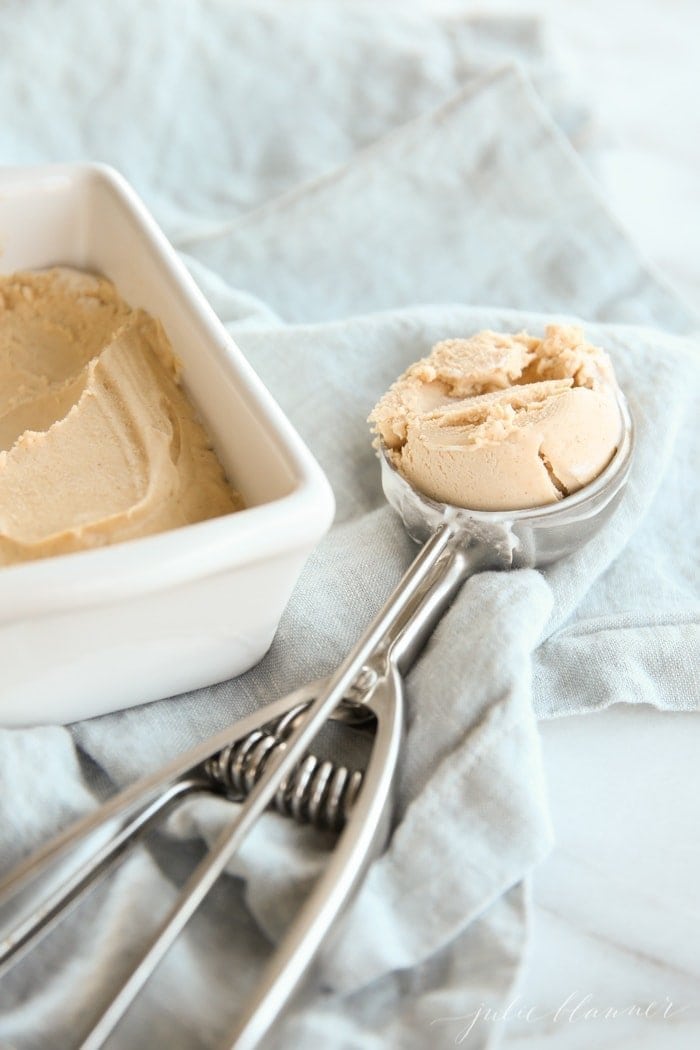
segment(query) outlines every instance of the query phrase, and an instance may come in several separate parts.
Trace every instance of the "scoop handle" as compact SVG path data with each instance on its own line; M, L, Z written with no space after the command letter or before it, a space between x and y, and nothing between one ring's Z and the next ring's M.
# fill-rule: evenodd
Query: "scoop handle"
M403 607L387 630L382 648L391 664L403 675L407 673L466 579L476 572L495 566L493 554L486 546L476 542L466 543L464 535L449 524L442 524L427 542L399 585L398 592L409 581L413 568L419 561L422 565L423 581L420 587L407 592ZM432 564L432 570L426 571L428 564Z
M170 948L263 812L272 801L282 782L291 772L323 724L352 688L359 676L373 666L375 658L380 660L381 675L387 671L385 660L391 658L391 647L402 635L412 614L414 599L423 592L444 551L452 545L453 531L447 526L438 530L421 550L388 600L334 674L329 677L279 751L274 755L232 820L222 830L206 856L190 876L176 901L136 963L134 968L81 1045L81 1050L99 1050L155 968Z

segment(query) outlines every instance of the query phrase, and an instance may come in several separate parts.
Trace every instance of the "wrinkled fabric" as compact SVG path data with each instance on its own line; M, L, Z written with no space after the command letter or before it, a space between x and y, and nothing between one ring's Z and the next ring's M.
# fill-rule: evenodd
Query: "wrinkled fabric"
M6 55L0 74L6 109L0 131L0 158L5 164L84 159L111 161L133 182L177 245L214 308L318 458L335 489L337 521L303 571L270 651L256 667L233 681L65 728L0 731L0 821L3 870L107 795L196 741L336 666L406 569L416 549L383 498L365 417L389 383L437 340L486 328L540 332L551 316L580 318L590 339L609 350L635 419L637 448L625 497L603 532L585 548L543 572L484 573L468 580L407 678L408 725L390 841L371 869L336 938L322 953L319 980L272 1029L265 1046L355 1048L453 1046L478 1004L505 1002L523 964L528 922L527 877L552 842L536 721L628 701L686 710L697 707L697 538L685 511L697 501L697 319L642 259L603 204L576 150L590 141L591 123L548 57L537 20L444 18L368 5L195 2L101 5L32 1L0 11ZM245 995L328 857L329 838L267 813L107 1044L125 1050L162 1046L183 1050L220 1046ZM196 862L232 814L231 803L201 798L188 804L1 984L0 1043L25 1048L77 1046ZM460 1045L484 1046L485 1033L474 1028Z

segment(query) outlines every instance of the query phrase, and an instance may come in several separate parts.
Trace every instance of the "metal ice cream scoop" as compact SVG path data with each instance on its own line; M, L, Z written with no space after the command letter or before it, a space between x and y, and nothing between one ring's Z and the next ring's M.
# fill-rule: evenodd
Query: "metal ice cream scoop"
M391 814L391 796L404 733L403 677L466 578L480 570L541 567L576 551L602 527L617 506L630 468L634 431L624 396L619 396L623 435L611 462L592 483L554 504L512 512L472 511L434 502L413 489L395 469L385 451L380 453L383 488L389 503L399 512L410 535L424 545L388 600L335 673L269 705L218 734L120 794L24 862L0 884L0 906L11 915L0 946L0 968L7 967L38 940L135 841L183 799L205 791L243 802L191 877L129 977L82 1043L82 1050L95 1050L104 1042L267 806L274 805L281 813L339 832L329 863L279 945L225 1043L240 1050L256 1046L282 1010L385 837ZM373 733L372 749L365 772L352 771L307 753L309 745L328 718L364 727ZM37 891L56 864L94 835L100 845L86 861L83 848L77 863L22 913L17 905L29 886Z

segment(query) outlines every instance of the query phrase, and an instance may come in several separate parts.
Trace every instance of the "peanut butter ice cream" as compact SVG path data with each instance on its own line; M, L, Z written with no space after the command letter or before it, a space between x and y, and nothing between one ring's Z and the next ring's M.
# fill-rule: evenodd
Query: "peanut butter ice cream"
M207 437L178 381L178 368L162 326L142 310L132 310L108 280L64 267L0 277L0 566L140 537L239 510L243 501L228 483Z
M549 325L542 340L523 332L513 335L484 331L466 339L449 339L435 345L428 356L411 366L392 386L375 407L369 421L397 469L416 489L438 501L475 510L513 510L550 504L576 491L599 475L615 453L623 429L616 395L617 386L608 354L588 342L579 327Z

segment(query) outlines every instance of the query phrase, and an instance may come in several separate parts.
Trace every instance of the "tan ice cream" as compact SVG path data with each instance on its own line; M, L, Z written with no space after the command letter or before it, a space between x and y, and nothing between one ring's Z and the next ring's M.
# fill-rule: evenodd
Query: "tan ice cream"
M230 486L192 407L178 383L176 363L163 328L142 310L131 310L108 280L66 268L0 276L0 566L143 536L235 511L243 505L239 496Z
M508 510L534 507L557 501L593 480L613 457L623 428L616 397L617 386L608 354L587 342L579 327L549 325L542 340L522 332L512 336L485 330L467 339L451 339L435 344L429 356L412 365L378 402L369 420L396 467L413 486L435 500L476 510Z

